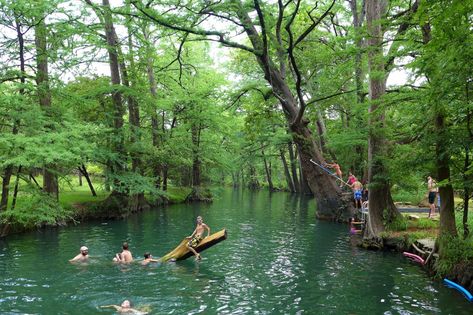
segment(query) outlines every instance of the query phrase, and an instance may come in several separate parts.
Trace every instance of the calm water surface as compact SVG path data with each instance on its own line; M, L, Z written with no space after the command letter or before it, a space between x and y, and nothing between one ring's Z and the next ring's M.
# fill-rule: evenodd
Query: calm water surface
M117 304L128 298L138 307L144 307L154 314L436 314L473 314L473 305L456 292L430 280L419 266L407 261L397 253L379 253L360 250L352 245L347 226L314 220L314 201L284 193L277 193L224 190L211 205L177 205L136 215L125 221L87 223L82 225L9 237L0 243L0 314L113 314L114 310L98 308L102 305ZM136 265L125 267L113 265L111 259L120 249L122 241L127 240L135 257L142 257L143 252L149 251L156 256L161 256L176 246L182 238L192 232L196 215L201 215L214 232L227 227L228 239L203 253L204 261L196 262L191 259L182 262L147 266ZM73 265L66 261L77 254L81 244L87 245L93 260L87 265Z

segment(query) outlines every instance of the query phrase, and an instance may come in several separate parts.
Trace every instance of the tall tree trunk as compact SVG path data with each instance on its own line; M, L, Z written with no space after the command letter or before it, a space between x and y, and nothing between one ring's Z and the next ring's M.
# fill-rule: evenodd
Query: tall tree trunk
M258 190L260 187L259 182L257 176L255 167L252 165L250 165L249 168L249 175L248 188L251 190Z
M20 81L21 85L19 91L20 96L25 94L25 89L24 87L26 82L25 73L25 67L24 44L24 39L23 34L18 16L15 15L15 26L19 47L20 71ZM4 175L2 181L2 193L0 203L0 212L6 209L8 204L9 194L9 188L11 177L13 173L13 165L8 165L5 169ZM19 121L16 119L14 119L12 131L13 135L18 134L18 129Z
M358 0L349 0L353 18L353 23L355 35L355 43L357 50L355 56L355 82L357 99L357 103L361 105L364 101L363 84L362 49L363 49L362 44L363 44L361 31L361 27L363 23L364 17L364 5L365 1L363 0L361 7L361 13L358 4Z
M9 194L9 189L10 181L13 171L13 165L8 165L5 170L2 182L2 193L0 203L0 211L6 210L8 204Z
M163 178L162 183L162 187L163 191L167 191L168 185L168 166L167 164L163 164L162 169Z
M94 188L89 175L86 168L84 164L82 164L82 165L78 167L79 171L79 174L83 174L86 179L87 182L90 190L93 196L96 197L97 195Z
M468 217L469 206L470 192L469 186L467 182L468 181L468 177L467 173L470 167L470 159L469 155L470 155L468 146L466 146L465 149L465 156L463 174L464 187L463 202L464 200L463 207L463 215L462 219L463 231L463 238L465 239L467 238L469 234Z
M292 193L296 192L294 185L294 183L290 174L288 164L286 159L285 154L282 148L280 150L280 155L283 166L285 176L288 188Z
M361 6L359 6L359 0L349 0L353 18L353 24L355 36L355 41L356 51L354 64L356 95L356 103L358 107L365 102L365 95L363 89L363 65L362 60L363 52L362 27L364 19L365 5L365 0L362 0ZM363 161L365 158L365 151L362 145L355 145L354 149L356 158L354 160L351 168L353 173L362 174L363 178L366 179L368 170L360 165L359 161ZM359 120L355 120L353 123L360 127L361 119L360 117Z
M18 168L17 174L15 182L14 191L12 201L11 209L14 210L14 207L15 209L17 199L18 191L20 176L22 167L21 164Z
M298 158L299 164L298 162L299 170L299 175L301 187L301 193L305 195L312 195L312 193L308 180L305 175L303 171L301 157L301 150L299 146L298 147Z
M383 213L386 209L388 214L387 221L392 221L399 213L393 202L390 192L390 187L384 160L387 156L386 148L387 144L382 131L385 126L385 110L381 107L382 97L385 93L386 88L385 69L382 47L383 35L381 19L387 4L382 0L373 0L366 3L366 12L368 32L368 44L370 48L368 55L369 65L369 94L371 102L369 109L369 125L368 156L369 168L368 172L369 190L369 212L367 228L364 236L366 240L374 240L374 246L381 245L379 237L380 233L384 230Z
M290 164L291 171L295 192L299 193L301 191L300 184L297 173L297 163L294 152L293 145L292 141L288 143L288 148Z
M153 147L158 148L159 146L159 123L157 111L158 98L157 89L157 83L155 77L153 68L154 64L154 59L152 56L153 52L151 47L147 47L146 60L146 68L149 87L150 92L153 102L151 109L151 125L152 143ZM161 187L161 175L162 167L161 163L157 162L153 167L153 174L155 178L155 185L159 190ZM143 34L145 41L149 43L150 37L146 26L143 26Z
M192 177L192 186L196 187L197 186L201 186L201 172L200 149L200 124L196 123L192 123L191 131L191 135L193 146L193 154Z
M113 23L109 1L110 0L102 0L102 4L104 8L103 13L108 55L109 55L109 63L111 75L111 81L113 88L112 94L113 114L113 122L114 134L112 140L112 150L118 154L118 160L114 161L111 166L111 170L114 174L113 179L113 186L112 194L124 194L125 189L116 175L120 174L124 169L123 164L125 160L125 155L123 129L124 121L123 119L124 111L120 89L121 84L118 53L119 49L116 39L117 38Z
M458 237L455 223L454 200L453 188L450 182L450 155L447 146L448 143L447 138L447 128L445 124L445 118L443 110L440 106L433 106L436 110L435 124L437 136L436 153L437 174L439 182L446 182L446 184L441 185L439 188L439 192L441 200L440 217L440 231L439 236L451 236ZM440 254L442 254L442 245L439 249Z
M49 84L48 59L47 42L47 31L44 17L41 17L35 27L35 34L36 58L37 68L36 79L38 90L39 104L46 113L47 116L51 116L51 96ZM57 177L53 171L54 167L53 165L45 165L43 172L43 190L58 200L58 188ZM50 125L49 128L53 128Z
M139 104L135 96L130 94L127 97L129 123L131 131L130 136L130 141L133 147L140 147L140 113ZM129 20L126 24L128 33L128 42L129 68L127 68L125 61L125 56L121 53L122 56L120 66L122 73L122 81L123 85L130 88L134 88L133 79L133 72L130 79L129 72L135 71L135 68L133 52L133 37L130 22ZM129 209L133 212L141 210L144 208L148 207L143 191L134 193L129 196ZM142 175L141 159L140 155L141 150L134 149L130 152L132 163L132 171L137 174ZM127 9L129 12L130 8L129 1L126 1ZM116 42L118 42L118 38L116 37Z
M268 166L268 163L266 157L264 153L264 150L261 151L262 154L265 170L268 186L268 187L270 191L274 191L274 188L272 180L271 171L271 165Z

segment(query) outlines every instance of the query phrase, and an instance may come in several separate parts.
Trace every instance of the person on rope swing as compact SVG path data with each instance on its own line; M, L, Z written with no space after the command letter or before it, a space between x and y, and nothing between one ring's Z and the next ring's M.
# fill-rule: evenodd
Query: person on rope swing
M189 241L186 245L188 249L192 251L195 256L196 261L197 260L201 260L201 256L195 249L204 238L203 236L204 230L205 229L207 229L207 238L210 234L210 229L203 221L202 217L198 216L196 220L197 220L197 224L195 229L193 233L189 236L186 238L190 240Z
M336 176L340 179L341 183L340 182L340 187L343 187L343 183L342 178L343 173L342 172L339 164L335 161L332 163L325 163L324 167L325 166L329 168L334 169Z

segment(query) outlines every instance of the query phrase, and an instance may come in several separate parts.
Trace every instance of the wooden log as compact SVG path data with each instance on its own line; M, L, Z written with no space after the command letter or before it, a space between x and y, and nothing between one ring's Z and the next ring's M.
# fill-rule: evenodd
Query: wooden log
M178 261L179 260L184 260L194 255L187 247L187 243L191 240L185 237L176 248L167 254L160 258L160 262L166 262L172 260ZM226 239L227 235L226 229L224 229L211 235L205 238L200 242L196 248L194 248L197 252L201 252L210 247Z
M410 214L409 213L408 218L409 220L416 221L420 219L420 217L416 215Z

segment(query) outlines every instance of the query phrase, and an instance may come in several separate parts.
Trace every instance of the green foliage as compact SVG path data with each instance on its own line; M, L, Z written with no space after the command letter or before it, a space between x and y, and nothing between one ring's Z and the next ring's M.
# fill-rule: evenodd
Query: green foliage
M397 216L396 219L389 223L386 227L387 230L394 231L403 231L407 230L408 226L409 226L409 222L406 218L402 216Z
M448 273L454 266L460 263L464 263L473 260L473 246L467 241L458 238L448 237L444 236L438 240L441 247L440 258L436 266L438 273L443 275Z
M439 222L428 218L420 218L420 219L412 221L409 221L409 226L421 229L432 229L439 228Z
M4 224L9 224L13 226L20 226L29 229L36 227L51 226L61 225L68 221L72 220L72 211L63 207L47 194L37 191L22 197L21 201L14 210L10 209L1 213L0 214L0 222Z

